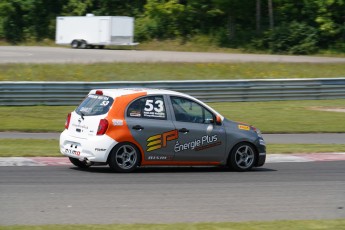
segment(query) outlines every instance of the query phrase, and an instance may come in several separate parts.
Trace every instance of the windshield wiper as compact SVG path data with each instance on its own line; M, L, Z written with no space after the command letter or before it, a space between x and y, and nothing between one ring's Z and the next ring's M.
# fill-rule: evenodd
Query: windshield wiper
M83 119L84 121L84 117L86 115L82 112L80 112L82 120Z

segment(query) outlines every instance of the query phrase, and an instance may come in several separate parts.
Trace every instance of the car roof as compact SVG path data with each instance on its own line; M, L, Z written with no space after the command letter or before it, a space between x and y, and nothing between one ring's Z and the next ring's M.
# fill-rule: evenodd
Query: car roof
M127 95L139 93L145 93L148 95L158 95L156 94L165 95L181 96L183 97L198 101L201 104L207 108L214 113L220 116L223 121L224 117L212 108L203 102L194 97L187 94L182 93L174 91L163 89L142 88L114 88L112 89L94 89L89 92L89 94L96 94L96 91L102 91L104 96L109 96L114 98L119 97L125 95Z
M194 98L189 95L182 93L174 91L162 89L142 88L117 88L113 89L94 89L89 92L89 94L96 94L96 91L102 91L103 93L103 95L109 96L115 98L120 96L134 94L142 92L147 94L148 95L160 94L171 95L186 96L184 97Z

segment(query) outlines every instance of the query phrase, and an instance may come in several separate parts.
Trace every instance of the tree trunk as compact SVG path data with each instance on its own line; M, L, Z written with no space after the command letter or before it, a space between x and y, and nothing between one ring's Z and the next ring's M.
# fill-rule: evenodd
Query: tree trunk
M256 0L256 33L259 34L261 33L261 0Z
M274 27L274 23L273 12L273 7L272 0L268 0L268 4L269 20L269 24L271 31Z
M231 40L235 39L236 34L236 30L235 19L234 15L230 14L229 13L228 20L228 34L229 40Z

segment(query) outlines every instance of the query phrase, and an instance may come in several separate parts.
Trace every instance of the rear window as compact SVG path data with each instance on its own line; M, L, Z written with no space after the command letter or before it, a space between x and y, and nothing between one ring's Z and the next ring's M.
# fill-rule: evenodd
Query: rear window
M107 96L101 95L95 95L91 94L86 97L76 110L76 113L80 115L87 116L93 116L106 114L113 103L113 98Z

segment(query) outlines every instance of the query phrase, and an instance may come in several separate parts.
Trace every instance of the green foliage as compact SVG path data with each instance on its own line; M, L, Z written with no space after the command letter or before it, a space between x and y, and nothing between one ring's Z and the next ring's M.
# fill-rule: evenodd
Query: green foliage
M265 33L262 39L254 40L254 45L258 48L270 50L273 53L303 54L310 54L314 53L318 51L317 45L319 40L319 37L316 29L304 23L299 23L294 21L288 24L283 25Z
M86 14L89 7L92 6L92 0L70 0L64 5L63 10L63 15L70 16L81 16Z
M137 33L138 37L143 39L154 38L172 38L181 35L182 30L179 28L183 26L183 22L185 19L185 14L186 10L184 5L179 4L177 0L170 0L161 2L157 0L148 0L145 6L145 14L137 22L137 27L139 31Z
M274 53L280 53L307 54L316 52L319 48L326 49L342 46L345 41L345 20L344 16L345 0L312 0L308 1L284 0L273 0L273 16L275 28L271 30L269 24L270 18L268 14L267 0L246 1L240 0L133 0L129 1L115 0L0 0L0 40L5 40L14 44L23 42L40 41L47 38L54 39L55 31L56 17L63 15L84 15L89 12L98 15L105 15L132 16L136 18L135 33L137 42L170 39L180 39L183 44L189 41L195 36L207 36L220 47L244 48L251 44L251 48L260 49L268 49ZM251 43L254 37L256 42Z

